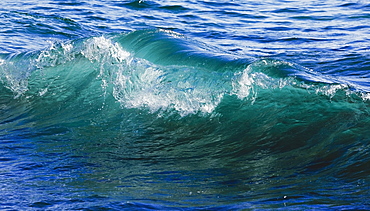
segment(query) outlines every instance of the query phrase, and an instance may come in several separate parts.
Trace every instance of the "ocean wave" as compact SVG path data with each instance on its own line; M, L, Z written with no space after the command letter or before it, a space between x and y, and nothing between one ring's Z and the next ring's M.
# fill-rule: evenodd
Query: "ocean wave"
M3 85L14 93L16 98L21 96L60 101L84 95L87 99L98 96L113 95L122 107L133 108L148 108L152 112L174 109L182 115L201 113L212 113L225 96L235 95L240 99L247 99L253 102L257 100L257 95L263 95L266 90L301 89L318 94L322 94L331 97L343 91L346 95L343 100L350 95L355 95L365 101L368 97L367 90L360 86L337 77L324 75L292 63L275 59L260 59L242 58L238 55L229 55L218 52L210 47L191 42L179 34L162 30L144 30L130 33L94 37L70 42L53 44L50 48L45 50L5 56L1 60L1 80Z
M280 144L287 149L291 149L284 142L291 143L295 142L297 147L308 146L315 146L319 140L329 143L336 137L340 137L348 131L357 131L355 136L360 139L366 137L367 132L364 128L369 118L369 93L353 86L340 78L324 75L290 62L270 58L254 59L220 53L210 47L191 42L179 34L161 30L146 30L120 34L113 34L53 44L50 48L44 50L4 56L1 61L1 72L3 112L7 112L2 122L13 122L15 126L11 130L7 125L3 125L3 131L18 131L35 136L46 131L69 131L75 128L89 128L95 125L104 125L106 131L114 125L116 129L111 135L125 131L132 127L149 128L148 122L158 121L158 128L165 121L189 121L196 125L200 122L211 121L214 132L213 137L224 137L219 140L231 140L235 137L251 141L257 145L261 142L270 142L278 149ZM177 137L185 136L180 132L194 129L180 127L174 132ZM142 133L148 133L146 128Z
M197 194L198 200L216 204L220 194L231 204L238 204L252 198L255 202L272 203L278 200L288 200L282 192L288 187L290 195L296 197L291 203L306 204L321 198L312 196L321 190L321 185L325 184L326 192L340 188L343 192L352 191L356 202L366 202L368 193L356 195L357 187L365 191L368 178L370 161L367 155L369 147L369 87L356 83L362 76L355 80L317 72L294 63L274 58L252 58L229 54L189 39L180 34L164 30L143 30L128 33L104 35L60 43L54 43L47 49L17 54L2 55L0 62L0 113L0 136L2 140L33 140L40 153L45 151L45 145L60 153L64 160L82 160L90 170L83 170L78 162L66 168L79 170L81 175L67 175L69 180L100 181L104 176L102 172L109 171L110 181L101 183L104 187L89 187L92 192L98 192L108 185L110 189L123 190L132 198L163 199L163 195L170 194L174 201L189 199L193 194ZM212 180L206 180L211 171ZM302 192L301 187L307 187L307 191ZM131 166L135 167L133 171L127 170ZM62 170L53 169L62 175ZM183 185L176 180L186 181ZM320 181L321 176L325 178L324 182Z
M112 34L60 43L56 43L44 50L4 56L1 60L2 103L9 115L2 121L16 121L27 122L31 125L37 125L41 131L62 125L68 130L75 127L85 127L110 122L138 121L143 114L151 116L146 118L163 118L176 119L196 117L219 121L226 125L217 126L218 130L224 131L223 136L232 136L249 128L258 134L251 135L255 140L259 136L265 137L270 135L263 134L273 128L281 128L282 132L276 131L269 136L290 139L288 134L295 138L300 135L295 130L302 127L313 128L315 124L328 122L341 128L341 125L365 125L368 118L369 93L341 78L321 74L293 63L276 59L267 58L255 59L225 54L203 44L192 43L180 34L161 30L145 30L119 34ZM321 129L316 128L309 137L311 139L321 133ZM16 109L12 112L10 108L24 106L24 111ZM236 122L242 123L235 128L228 128ZM367 133L361 129L358 135L362 136ZM330 131L334 129L329 126L322 126ZM256 129L257 125L265 130ZM127 129L119 127L118 131Z

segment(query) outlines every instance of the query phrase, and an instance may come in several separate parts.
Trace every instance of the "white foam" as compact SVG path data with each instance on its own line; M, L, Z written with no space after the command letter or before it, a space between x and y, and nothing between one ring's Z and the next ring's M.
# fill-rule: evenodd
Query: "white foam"
M64 51L64 54L68 54L72 51L73 47L74 46L70 43L62 43L61 45Z
M148 108L151 112L166 111L172 109L176 110L182 117L190 114L195 114L199 112L204 113L212 113L220 102L224 94L214 92L215 87L211 87L206 84L191 78L176 78L176 67L158 67L144 60L134 59L127 67L123 68L121 73L117 75L115 83L114 95L123 106L129 108Z
M102 36L100 37L94 37L85 41L85 49L83 49L81 53L87 58L92 61L101 61L105 59L103 58L113 58L117 60L119 62L121 62L127 59L130 55L130 53L122 49L122 47L117 43L112 43L112 41Z
M316 94L320 93L326 95L330 97L332 97L340 90L344 90L348 88L348 86L347 85L339 84L330 84L332 85L327 85L316 89Z
M361 96L361 98L365 101L370 101L370 93L362 93Z
M27 77L28 79L29 73L27 67L23 67L27 69L22 69L18 67L18 65L11 61L7 61L2 59L0 59L0 69L1 73L0 78L6 87L14 93L16 94L15 97L16 99L28 90L28 82ZM24 70L25 71L18 71L20 70Z
M240 79L235 83L233 83L233 87L234 91L233 92L237 95L239 99L243 99L249 96L253 91L253 85L255 81L254 80L252 76L252 75L249 74L248 71L244 71L241 75Z

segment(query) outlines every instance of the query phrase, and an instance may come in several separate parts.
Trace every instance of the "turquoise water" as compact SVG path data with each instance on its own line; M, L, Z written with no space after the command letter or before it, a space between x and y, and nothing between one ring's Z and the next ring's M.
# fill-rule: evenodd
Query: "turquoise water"
M134 1L2 1L0 10L0 208L4 210L266 210L365 210L370 209L370 156L370 89L369 36L370 3L365 1L333 1L326 3L316 1Z

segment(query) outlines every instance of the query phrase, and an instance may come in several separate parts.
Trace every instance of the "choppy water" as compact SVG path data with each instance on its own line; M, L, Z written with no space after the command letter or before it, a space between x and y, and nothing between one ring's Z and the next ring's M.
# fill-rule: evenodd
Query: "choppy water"
M370 37L370 3L366 1L190 1L33 1L5 1L0 2L0 205L3 210L234 210L285 209L370 210L370 129Z

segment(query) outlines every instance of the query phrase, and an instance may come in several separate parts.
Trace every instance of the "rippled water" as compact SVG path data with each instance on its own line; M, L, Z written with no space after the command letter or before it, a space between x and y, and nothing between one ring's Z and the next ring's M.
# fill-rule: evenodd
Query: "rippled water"
M0 2L0 205L3 210L238 210L283 209L370 210L370 157L370 118L369 114L370 86L369 33L370 5L368 1L262 1L33 1L5 1Z

